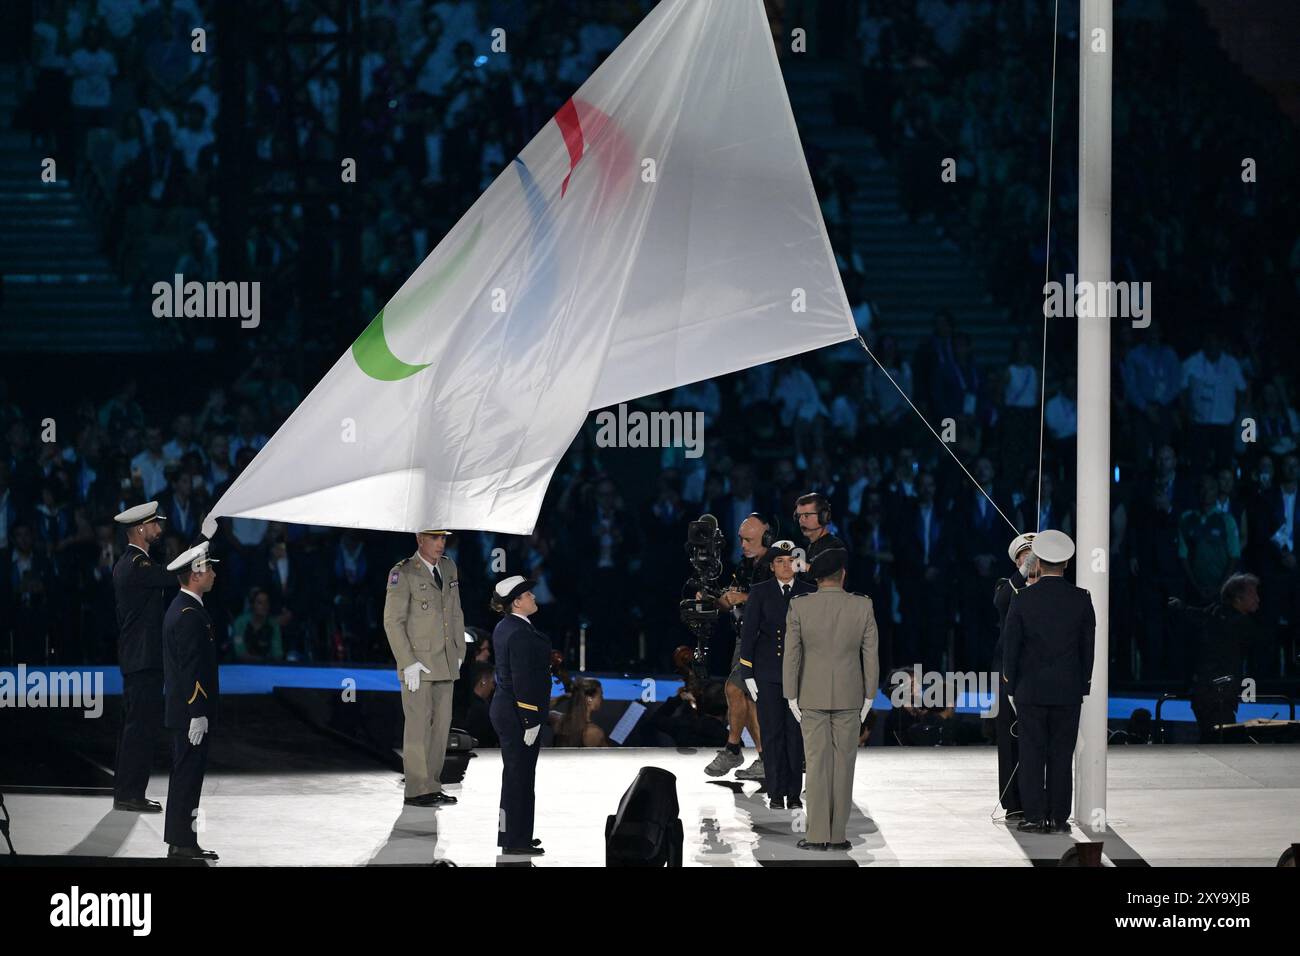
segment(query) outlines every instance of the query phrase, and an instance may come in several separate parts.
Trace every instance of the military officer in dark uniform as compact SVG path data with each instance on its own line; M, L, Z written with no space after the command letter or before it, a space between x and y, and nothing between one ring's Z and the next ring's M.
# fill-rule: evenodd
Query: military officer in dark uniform
M750 590L741 633L739 661L742 678L756 704L764 748L765 785L771 809L800 809L804 758L801 730L782 694L785 627L790 599L796 595L815 591L814 587L796 577L794 566L795 544L787 539L775 543L769 551L773 576L758 583Z
M533 856L544 853L540 840L533 837L535 798L535 777L541 727L549 714L551 681L550 664L551 645L549 639L536 630L528 619L538 609L532 590L535 583L518 575L505 578L495 586L492 607L504 616L492 633L496 688L490 707L490 718L501 742L502 780L497 843L505 854Z
M994 650L994 669L1000 673L998 706L995 718L995 728L998 751L998 784L1001 804L1009 816L1022 814L1018 787L1010 786L1019 758L1017 740L1012 731L1015 718L1007 696L1007 676L1001 672L1003 655L1002 634L1008 609L1013 597L1029 585L1026 564L1032 561L1036 570L1037 559L1033 557L1031 547L1035 533L1018 534L1008 547L1008 555L1016 566L1009 577L999 579L995 585L993 600L998 616L999 634Z
M1069 833L1068 819L1072 801L1072 757L1076 743L1082 700L1090 691L1094 655L1095 615L1089 592L1070 583L1063 576L1075 544L1062 531L1050 530L1037 533L1031 548L1039 562L1040 580L1013 598L1003 627L1004 671L1008 679L1008 700L1017 716L1020 754L1019 785L1024 818L1017 827L1026 831Z
M163 622L163 650L166 691L166 725L171 734L173 765L169 783L164 832L169 857L216 860L217 853L199 847L197 814L207 759L211 725L216 718L219 698L219 683L213 627L202 598L215 584L215 560L208 556L209 543L205 541L178 556L167 568L179 580L180 590L168 609Z
M118 743L114 787L114 810L155 813L162 811L162 804L145 798L157 737L163 723L163 665L162 626L166 599L177 587L176 577L149 556L149 547L161 536L163 516L156 501L130 508L115 516L115 522L126 527L127 546L113 568L112 576L119 635L118 646L119 666L123 679L123 720Z

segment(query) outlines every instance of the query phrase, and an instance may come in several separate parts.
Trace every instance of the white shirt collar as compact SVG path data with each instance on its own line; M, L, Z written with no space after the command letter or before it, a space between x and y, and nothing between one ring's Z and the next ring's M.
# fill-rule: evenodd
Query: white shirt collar
M180 588L181 592L187 594L199 602L202 607L204 603L201 595L189 590L189 589L183 587Z
M417 556L429 572L432 577L436 563L431 563L425 559L418 551Z
M531 623L528 617L518 612L511 611L512 616L518 617L526 622Z
M134 543L128 543L128 547L133 547L145 554L147 556L149 554L147 550Z

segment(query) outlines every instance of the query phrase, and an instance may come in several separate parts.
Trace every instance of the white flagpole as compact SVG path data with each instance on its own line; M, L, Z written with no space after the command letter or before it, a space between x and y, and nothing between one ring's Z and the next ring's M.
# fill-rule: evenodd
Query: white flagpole
M1081 827L1101 832L1106 827L1108 681L1110 492L1111 470L1110 427L1110 335L1109 296L1093 295L1093 315L1078 317L1076 514L1077 518L1076 582L1091 593L1096 619L1095 653L1090 695L1084 698L1075 761L1075 819ZM1080 0L1080 87L1078 235L1078 282L1090 282L1097 291L1110 279L1112 57L1115 47L1112 0Z

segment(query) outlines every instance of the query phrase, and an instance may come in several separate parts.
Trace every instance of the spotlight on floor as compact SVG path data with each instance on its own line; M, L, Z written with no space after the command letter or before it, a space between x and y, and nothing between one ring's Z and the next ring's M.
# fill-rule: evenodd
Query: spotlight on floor
M605 830L606 846L606 865L612 867L678 867L682 866L683 834L675 785L675 775L658 767L643 767L622 797L616 814L608 817Z
M1102 842L1079 842L1072 845L1063 855L1058 863L1059 867L1102 867Z

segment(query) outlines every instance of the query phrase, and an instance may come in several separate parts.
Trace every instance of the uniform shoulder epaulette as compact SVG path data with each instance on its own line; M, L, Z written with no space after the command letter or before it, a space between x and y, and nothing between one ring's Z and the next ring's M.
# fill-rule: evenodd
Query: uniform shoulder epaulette
M801 592L793 594L792 593L791 600L800 598L816 592Z
M151 563L147 557L143 555L138 555L134 558L134 562L137 566L148 567Z
M397 570L397 569L402 567L412 560L410 556L409 556L404 558L399 561L393 566L393 570Z

